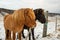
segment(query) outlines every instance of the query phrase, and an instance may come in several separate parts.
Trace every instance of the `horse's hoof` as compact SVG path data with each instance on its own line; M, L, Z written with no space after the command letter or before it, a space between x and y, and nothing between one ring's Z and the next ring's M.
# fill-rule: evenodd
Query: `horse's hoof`
M11 39L4 39L7 40L13 40Z

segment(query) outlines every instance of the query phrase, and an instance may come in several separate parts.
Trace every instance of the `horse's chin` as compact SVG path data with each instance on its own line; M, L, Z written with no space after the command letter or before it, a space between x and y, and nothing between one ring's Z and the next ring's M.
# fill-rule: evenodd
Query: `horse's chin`
M43 24L47 22L45 21L38 21Z
M41 22L43 24L47 22Z

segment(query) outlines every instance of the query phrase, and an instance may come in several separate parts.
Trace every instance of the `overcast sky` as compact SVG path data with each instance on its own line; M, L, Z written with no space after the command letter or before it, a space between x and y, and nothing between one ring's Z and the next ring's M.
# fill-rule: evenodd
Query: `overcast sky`
M56 13L60 13L60 0L0 0L0 8L4 8L13 9L25 8L29 7L27 8L32 8L36 9L37 8L43 8L44 10L48 10L50 12Z

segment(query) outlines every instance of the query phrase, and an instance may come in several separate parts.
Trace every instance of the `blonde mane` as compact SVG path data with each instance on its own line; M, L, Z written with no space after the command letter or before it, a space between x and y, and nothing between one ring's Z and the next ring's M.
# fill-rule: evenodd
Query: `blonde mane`
M20 10L16 10L12 15L12 17L15 23L16 22L17 24L21 24L19 23L23 21L23 23L25 19L24 16L24 10L22 9L18 9Z
M29 9L29 8L25 9L25 25L27 25L28 27L33 27L32 25L36 25L36 23L35 23L35 18L36 18L33 9ZM34 26L34 27L36 27Z
M33 27L31 25L37 24L35 22L35 17L36 19L33 9L27 8L24 9L24 8L17 10L13 13L12 17L14 21L18 24L21 24L19 23L23 21L23 24L25 20L25 25L29 26L27 27Z

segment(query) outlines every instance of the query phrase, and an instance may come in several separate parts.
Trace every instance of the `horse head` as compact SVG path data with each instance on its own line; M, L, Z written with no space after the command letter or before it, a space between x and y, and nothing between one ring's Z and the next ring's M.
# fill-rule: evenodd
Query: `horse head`
M45 15L44 14L44 10L42 9L35 9L34 12L35 12L36 20L37 20L42 23L45 23L46 21Z
M26 19L25 20L26 24L24 25L28 25L26 26L33 28L36 26L35 17L36 19L33 9L27 8L25 10L25 17Z

